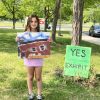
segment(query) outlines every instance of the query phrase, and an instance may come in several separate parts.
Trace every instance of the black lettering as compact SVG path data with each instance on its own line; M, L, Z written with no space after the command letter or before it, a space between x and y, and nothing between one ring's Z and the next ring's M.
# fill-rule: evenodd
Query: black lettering
M81 67L80 63L78 66L77 64L77 68L80 69Z
M76 52L76 56L80 57L80 49L77 49Z
M69 64L69 67L72 67L72 64Z
M65 67L68 67L66 68L71 67L72 67L72 64L68 63L65 63Z
M86 56L85 51L86 50L82 50L82 54L81 57L85 57Z
M76 49L72 50L71 48L72 54L73 57L74 55L74 51L75 53Z
M86 70L87 66L87 65L76 64L66 63L65 62L65 67L68 68L75 68L83 70Z
M69 67L72 67L72 64L69 63Z
M77 65L73 64L73 68L77 68Z

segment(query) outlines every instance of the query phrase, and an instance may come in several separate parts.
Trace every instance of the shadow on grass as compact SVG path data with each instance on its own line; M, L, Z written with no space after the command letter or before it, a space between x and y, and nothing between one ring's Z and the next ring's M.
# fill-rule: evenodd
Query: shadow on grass
M51 49L53 52L54 53L58 53L65 54L66 46L66 45L70 45L70 39L60 38L58 38L56 43L51 43Z
M92 54L96 54L100 53L100 46L95 44L84 41L82 41L80 45L81 46L90 47L92 50Z
M25 31L22 29L12 29L0 28L0 33L15 33Z
M56 43L52 43L51 45L51 49L55 52L53 53L58 53L65 54L66 50L66 46L69 45L71 45L71 39L69 38L65 38L59 37L58 36L57 41ZM99 46L95 44L90 43L85 41L81 41L80 46L87 47L93 48L92 49L92 54L96 54L100 53L100 46Z
M17 51L17 43L15 41L16 34L14 34L23 30L15 30L11 29L13 30L9 29L1 29L0 32L0 52L14 53Z

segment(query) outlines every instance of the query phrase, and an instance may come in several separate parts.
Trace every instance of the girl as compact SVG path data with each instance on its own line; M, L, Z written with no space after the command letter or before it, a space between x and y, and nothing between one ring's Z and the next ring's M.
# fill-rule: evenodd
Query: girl
M34 75L37 82L37 100L42 100L42 94L41 96L42 92L42 74L41 76L42 73L43 59L39 58L41 59L35 59L37 58L33 59L30 59L24 58L24 63L26 67L27 71L27 81L29 96L29 100L33 100L34 99L34 95L32 91L32 87ZM25 30L25 32L30 32L28 33L34 34L34 32L39 32L40 31L39 20L38 16L34 15L32 15L28 17L27 24ZM16 37L16 40L17 42L21 40L20 39L19 37Z

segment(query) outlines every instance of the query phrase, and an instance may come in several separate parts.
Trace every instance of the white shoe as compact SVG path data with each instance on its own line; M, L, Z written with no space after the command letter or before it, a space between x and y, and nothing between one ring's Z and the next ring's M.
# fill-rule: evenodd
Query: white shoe
M29 94L29 99L27 100L34 100L34 94Z
M42 96L40 95L38 95L37 98L37 100L42 100Z

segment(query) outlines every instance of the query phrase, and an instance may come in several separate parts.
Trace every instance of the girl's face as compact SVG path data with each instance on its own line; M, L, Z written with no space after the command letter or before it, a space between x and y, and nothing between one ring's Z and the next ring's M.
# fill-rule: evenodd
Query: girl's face
M33 17L30 24L31 28L34 30L37 28L38 24L37 19L34 17Z

